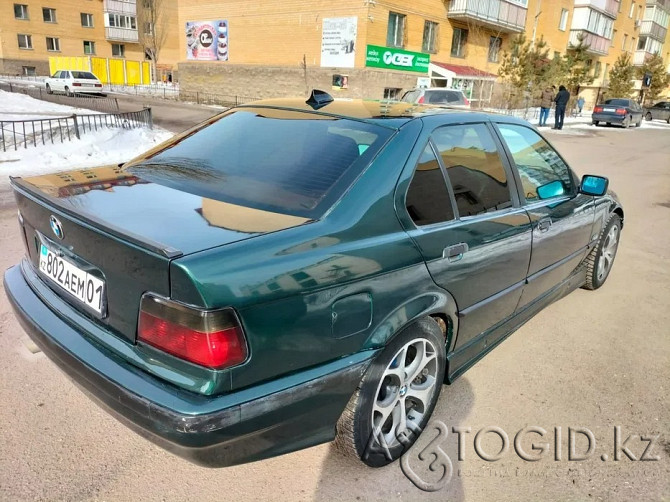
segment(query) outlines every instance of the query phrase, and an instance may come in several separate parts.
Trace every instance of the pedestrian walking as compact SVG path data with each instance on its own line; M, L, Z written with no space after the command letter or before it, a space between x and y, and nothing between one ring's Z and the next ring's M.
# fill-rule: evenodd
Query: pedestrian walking
M578 111L578 112L581 117L582 110L585 102L584 98L580 96L577 101Z
M547 87L543 92L542 90L540 106L541 107L539 121L539 126L546 126L546 124L549 114L554 98L555 86Z
M570 94L564 86L560 84L559 91L554 100L556 104L555 117L555 126L551 129L556 129L561 130L563 127L565 115L566 108L570 97Z

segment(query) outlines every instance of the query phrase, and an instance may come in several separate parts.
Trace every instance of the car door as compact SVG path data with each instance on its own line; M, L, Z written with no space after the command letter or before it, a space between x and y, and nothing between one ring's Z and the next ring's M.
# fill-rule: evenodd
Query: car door
M598 236L592 235L595 213L594 197L579 193L577 179L561 156L530 126L508 123L496 123L497 128L513 162L518 177L519 195L532 222L532 251L527 280L518 308L521 309L548 293L556 286L569 277L586 256L590 245Z
M59 86L59 77L61 73L61 71L56 71L47 81L52 91L58 91L59 89L58 84Z
M486 345L475 343L492 327L513 314L520 297L530 259L531 239L530 219L519 203L506 160L500 153L501 146L488 122L448 125L434 129L417 165L406 198L405 207L414 224L407 230L420 249L433 280L455 298L459 314L455 351L464 350L461 365L478 356Z

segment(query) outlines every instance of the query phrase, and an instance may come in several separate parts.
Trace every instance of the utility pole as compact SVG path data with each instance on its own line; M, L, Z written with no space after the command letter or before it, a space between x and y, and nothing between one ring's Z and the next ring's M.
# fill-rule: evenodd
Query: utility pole
M534 18L534 22L532 34L531 44L531 48L535 48L534 47L536 36L537 28L539 17L541 13L541 1L543 0L537 0L536 11L535 17Z

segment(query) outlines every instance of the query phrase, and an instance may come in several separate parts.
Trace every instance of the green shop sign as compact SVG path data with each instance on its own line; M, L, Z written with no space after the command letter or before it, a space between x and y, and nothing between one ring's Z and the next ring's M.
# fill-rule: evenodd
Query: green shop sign
M366 66L417 72L426 73L428 72L430 60L430 55L426 54L379 46L371 45L367 45L366 58Z

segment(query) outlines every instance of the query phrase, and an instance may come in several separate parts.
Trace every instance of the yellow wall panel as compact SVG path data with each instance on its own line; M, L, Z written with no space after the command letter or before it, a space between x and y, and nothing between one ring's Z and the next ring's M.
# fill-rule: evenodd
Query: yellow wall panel
M99 58L91 58L91 70L98 78L102 83L109 83L109 78L107 70L107 60L104 58Z
M141 85L141 66L139 62L135 61L126 61L126 85Z
M110 83L117 85L124 85L125 80L124 75L124 60L114 59L109 60L110 76Z

